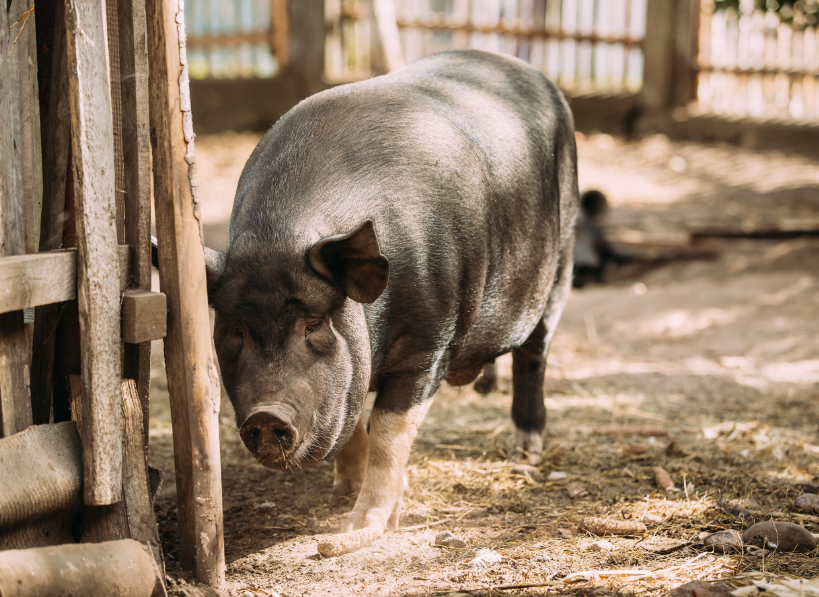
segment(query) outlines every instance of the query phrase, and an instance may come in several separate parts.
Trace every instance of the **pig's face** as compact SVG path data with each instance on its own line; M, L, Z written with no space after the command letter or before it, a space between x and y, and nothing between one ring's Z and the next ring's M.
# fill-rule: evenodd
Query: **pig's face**
M235 242L227 254L207 251L209 298L216 312L214 336L223 382L234 407L240 435L247 448L265 467L287 469L312 465L344 446L356 426L368 388L371 372L371 350L362 303L375 301L386 286L390 264L380 252L371 220L367 220L350 233L322 239L306 252L274 250L252 243Z

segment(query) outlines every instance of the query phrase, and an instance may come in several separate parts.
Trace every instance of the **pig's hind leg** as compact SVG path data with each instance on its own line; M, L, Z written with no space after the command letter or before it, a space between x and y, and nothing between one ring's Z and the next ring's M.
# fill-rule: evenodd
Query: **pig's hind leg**
M532 465L540 464L543 445L543 433L546 422L546 414L543 389L547 356L554 333L570 291L572 266L570 259L560 269L549 299L545 314L523 345L512 351L513 369L513 393L512 416L515 427L515 457L525 459Z
M366 472L369 448L368 435L362 420L360 418L352 436L344 448L337 453L334 458L335 471L331 505L337 505L349 497L356 498L360 491Z

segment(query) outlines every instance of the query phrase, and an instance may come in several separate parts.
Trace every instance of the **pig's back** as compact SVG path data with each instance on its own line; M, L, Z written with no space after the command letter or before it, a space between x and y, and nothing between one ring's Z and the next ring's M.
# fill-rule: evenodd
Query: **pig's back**
M406 351L435 351L445 346L459 366L494 356L522 343L542 316L558 262L574 218L572 205L561 206L561 169L574 168L574 142L570 115L560 93L539 73L517 60L484 52L462 51L432 55L392 74L356 84L340 87L307 99L282 119L256 149L240 181L231 228L246 230L251 220L260 220L257 207L243 209L244 198L266 193L267 229L297 245L354 228L362 219L373 218L383 251L391 263L390 283L383 297L367 308L379 344L377 351L393 370L412 357Z

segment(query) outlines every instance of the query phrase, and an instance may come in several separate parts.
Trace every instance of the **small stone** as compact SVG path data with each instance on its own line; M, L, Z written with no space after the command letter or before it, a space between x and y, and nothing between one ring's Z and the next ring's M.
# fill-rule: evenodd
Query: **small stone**
M670 592L671 597L730 597L734 588L728 585L701 581L692 581L672 589Z
M572 498L587 496L588 492L584 486L578 482L572 482L567 486L566 491L569 497Z
M812 513L819 512L819 495L811 493L805 493L797 498L795 502L795 509L804 513Z
M269 502L264 502L256 505L257 510L258 509L272 509L276 507L276 504L268 501Z
M557 530L561 537L565 539L569 539L573 537L573 533L570 530L562 528L558 528Z
M454 535L449 531L442 531L437 534L435 538L435 544L445 547L461 549L467 547L466 541Z
M542 477L541 471L534 466L527 464L517 464L512 470L513 474L525 475L533 479L538 479Z
M653 523L659 523L663 522L664 518L660 515L652 513L646 513L642 518L643 521Z
M252 592L248 591L244 591L242 594L242 597L255 597Z
M817 540L810 532L798 524L787 522L773 522L769 521L755 524L748 529L742 536L744 544L786 552L801 551L811 551L817 546Z
M703 544L707 547L712 547L716 553L728 553L732 551L740 551L742 543L742 538L738 531L731 529L725 530L710 534L703 538Z
M550 481L562 480L567 478L567 473L564 472L552 471L548 476L547 480Z
M610 541L604 540L600 540L589 544L584 548L588 551L603 551L615 549L615 547Z
M630 456L634 456L638 455L643 454L647 451L647 447L643 444L632 444L621 446L618 450L619 454L624 457Z

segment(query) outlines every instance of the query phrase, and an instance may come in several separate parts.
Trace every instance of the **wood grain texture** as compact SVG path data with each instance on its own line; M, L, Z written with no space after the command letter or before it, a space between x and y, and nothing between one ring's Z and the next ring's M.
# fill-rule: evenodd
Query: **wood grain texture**
M66 4L66 26L69 54L69 92L72 127L72 148L79 256L78 265L78 300L80 317L83 395L84 497L87 505L102 506L120 501L122 484L121 472L122 450L120 438L121 416L121 396L120 323L115 193L114 185L113 132L106 40L106 17L104 7L94 0L72 0Z
M138 290L126 292L123 296L122 303L122 338L125 343L136 344L162 339L166 336L167 324L167 303L165 295L160 292L155 292Z
M675 3L668 0L648 0L647 6L646 29L645 37L643 41L644 65L643 87L641 93L644 105L647 110L655 112L668 108L672 100L673 84L674 46L674 29Z
M124 188L125 174L125 166L123 156L122 131L122 116L121 93L119 24L117 0L104 0L106 14L107 42L112 116L113 136L113 156L115 176L116 219L117 239L119 244L125 244L125 192Z
M30 66L29 35L34 36L35 30L31 16L26 17L23 13L30 8L25 1L13 0L0 15L0 258L25 254L26 210L26 190L33 194L33 189L31 121L25 113L31 107L23 105L23 101L31 101L28 76L35 75L34 87L36 96L36 63ZM0 314L0 435L7 436L21 431L31 425L32 420L28 373L29 361L25 327L22 311ZM14 24L21 16L28 19L31 29L18 32L24 21ZM19 32L24 40L19 48L14 44Z
M151 167L148 83L148 63L145 6L144 0L118 0L123 153L125 164L125 242L132 247L132 272L131 287L146 291L151 289ZM124 377L135 379L142 406L145 453L147 459L150 400L150 365L151 345L149 341L138 345L125 345Z
M53 9L53 36L43 43L50 51L50 67L42 75L43 82L40 92L47 100L45 113L41 114L42 129L43 183L39 251L50 251L61 248L66 220L66 193L70 148L70 108L68 100L67 56L65 35L64 0L56 0ZM52 417L52 408L56 331L64 306L52 303L36 307L32 349L31 382L31 397L34 424L48 424Z
M123 434L123 494L130 538L149 544L160 569L163 570L164 564L158 530L151 499L147 467L144 456L142 409L135 381L131 379L123 379L122 384L123 401L122 405L124 425Z
M160 287L168 299L168 329L164 344L173 429L180 542L180 563L193 571L199 581L219 587L224 583L224 548L218 422L220 391L217 369L212 355L201 227L196 190L192 183L195 179L192 128L184 39L184 16L181 3L174 0L150 0L146 3L150 70L150 110L155 202L159 256Z
M77 250L65 250L0 258L0 314L32 307L76 299L77 287Z
M272 39L273 50L280 70L282 70L289 64L289 49L290 33L288 9L288 4L287 0L271 0L272 25L273 41Z

